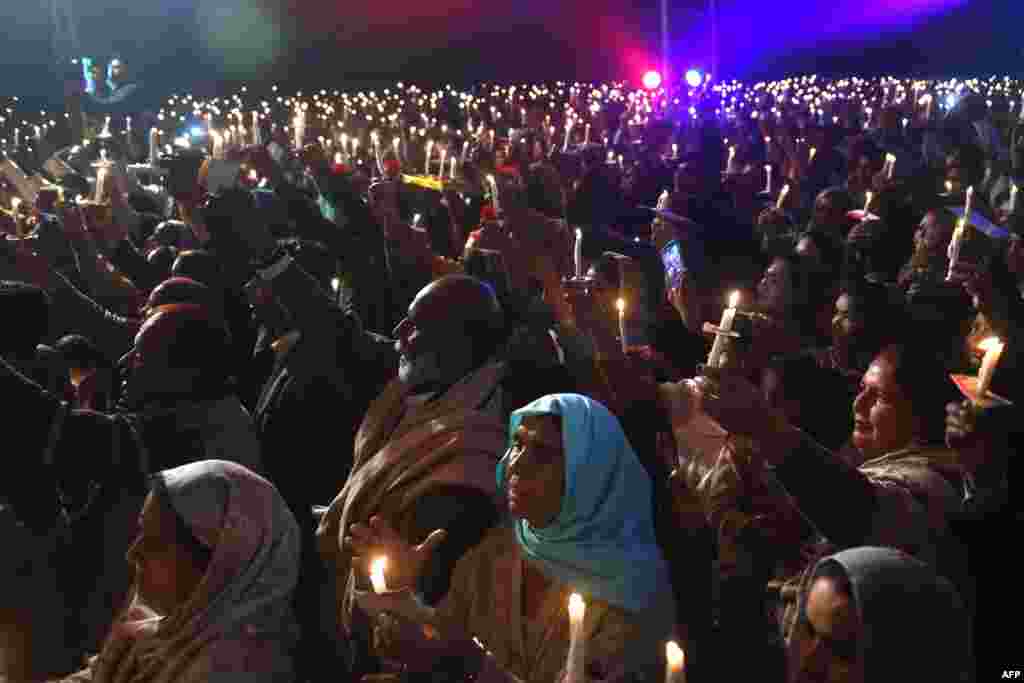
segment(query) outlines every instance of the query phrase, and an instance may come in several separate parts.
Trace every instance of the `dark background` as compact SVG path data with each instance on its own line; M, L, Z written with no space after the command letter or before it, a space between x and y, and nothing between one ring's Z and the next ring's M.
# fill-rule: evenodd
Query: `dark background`
M658 66L659 13L657 0L490 0L394 0L390 2L289 0L74 0L80 47L53 46L49 1L41 4L0 2L0 21L6 30L0 53L5 78L4 95L45 96L61 93L56 57L69 58L72 52L104 57L120 52L148 83L165 92L182 91L213 92L242 80L267 79L281 84L284 89L379 84L400 79L427 84L467 84L482 80L637 79L646 68ZM760 0L719 0L721 73L728 77L770 77L792 73L894 73L927 75L1020 74L1024 56L1019 37L1024 26L1024 0L806 0L773 4ZM704 0L675 0L670 7L673 63L677 75L691 65L709 66L710 34Z

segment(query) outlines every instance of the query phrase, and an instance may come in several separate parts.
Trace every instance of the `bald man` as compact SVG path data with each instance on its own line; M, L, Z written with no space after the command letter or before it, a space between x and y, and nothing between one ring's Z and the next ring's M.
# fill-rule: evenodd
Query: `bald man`
M499 510L494 471L506 445L507 410L499 387L506 371L495 355L504 337L503 312L490 287L471 277L454 275L438 279L419 292L393 333L398 358L398 375L371 405L356 437L353 469L345 486L332 503L317 532L321 553L334 576L334 590L341 637L350 639L353 649L353 676L377 671L378 664L369 654L370 624L352 603L352 590L369 588L365 566L353 564L351 553L343 541L353 523L367 523L371 516L380 516L409 543L419 544L435 529L445 529L448 533L418 576L404 577L429 605L437 602L447 592L451 571L456 561L498 520ZM392 580L403 582L397 571Z

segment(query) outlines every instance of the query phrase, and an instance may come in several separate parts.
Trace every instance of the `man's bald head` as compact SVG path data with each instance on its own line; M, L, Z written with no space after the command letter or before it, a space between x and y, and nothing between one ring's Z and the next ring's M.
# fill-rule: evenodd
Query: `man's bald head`
M492 289L480 280L468 276L454 275L437 279L419 292L408 309L407 315L395 329L396 347L400 354L400 376L409 377L406 381L439 385L450 384L483 365L494 355L505 336L503 311Z

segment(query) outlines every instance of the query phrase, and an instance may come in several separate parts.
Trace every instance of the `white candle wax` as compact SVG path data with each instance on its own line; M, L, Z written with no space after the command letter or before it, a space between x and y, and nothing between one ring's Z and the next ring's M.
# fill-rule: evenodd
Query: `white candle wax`
M212 155L214 159L223 159L224 147L224 141L222 136L215 131L210 130L210 136L212 137L213 141Z
M259 115L258 111L252 111L252 118L253 144L257 146L261 145L261 133L259 123Z
M373 560L371 567L371 573L370 577L374 592L380 594L388 591L384 574L387 564L387 557L380 557Z
M764 168L766 173L766 185L765 192L771 195L772 191L772 168L770 164L766 164Z
M733 292L729 301L729 306L725 309L719 326L720 332L726 333L731 332L737 311L737 307L739 300L739 292ZM712 349L708 357L707 364L709 367L718 368L721 361L721 357L727 344L728 335L719 333L715 338Z
M808 162L811 163L814 159L816 155L817 151L816 147L811 146L809 152L809 158Z
M616 300L616 307L618 314L618 322L622 350L625 355L627 349L627 345L625 323L624 313L625 313L626 302L622 297Z
M780 192L776 205L776 209L782 209L785 201L787 197L790 190L790 186L787 182L784 186Z
M450 160L450 172L449 176L451 180L456 180L457 157L453 156Z
M685 661L684 652L677 643L673 641L669 641L666 645L666 683L685 683Z
M580 228L575 228L574 253L574 270L575 278L578 279L582 278L582 242L583 234Z
M439 173L439 177L443 177L444 173L447 156L447 149L445 148L441 150L440 158Z
M947 250L948 264L948 268L946 280L951 282L953 275L953 270L955 265L958 260L966 227L966 217L958 222Z
M432 149L434 144L432 140L429 140L426 145L426 151L425 155L426 159L425 164L425 169L424 171L425 175L429 175L430 171Z
M590 140L590 136L591 124L587 123L585 126L584 145L589 144Z
M587 683L585 668L585 654L586 646L584 632L585 603L579 594L573 593L570 597L568 605L570 620L570 637L569 650L566 665L566 683Z
M400 158L400 146L401 140L397 137L393 139L393 147L396 158Z
M888 180L892 180L896 161L896 156L890 153L891 154L886 154L886 162L887 172L886 176Z
M993 337L987 339L982 342L979 348L983 349L985 353L979 373L976 388L976 395L979 400L984 400L990 387L993 376L1002 354L1005 346L998 338Z
M470 144L469 140L465 140L463 145L461 155L461 162L464 164L468 155Z
M571 133L573 126L571 120L566 126L564 141L562 150L563 152L567 151L569 143Z
M974 189L973 186L968 186L965 196L964 215L964 220L969 222L972 210Z
M1012 184L1010 192L1010 201L1009 210L1011 214L1016 213L1017 203L1017 197L1019 189L1016 184Z
M730 173L734 172L734 164L735 160L736 150L735 146L729 146L728 150L728 154L726 167L726 171Z
M871 204L873 200L873 192L870 190L866 192L866 198L864 207L863 211L866 215L869 212Z

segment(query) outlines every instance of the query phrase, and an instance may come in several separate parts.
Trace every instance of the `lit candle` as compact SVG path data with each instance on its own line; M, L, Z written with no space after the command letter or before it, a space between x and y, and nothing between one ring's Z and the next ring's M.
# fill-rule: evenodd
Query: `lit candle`
M684 665L685 661L684 652L675 641L669 641L666 645L666 683L685 683L685 674Z
M716 368L720 367L721 357L724 352L727 345L728 334L732 329L739 301L739 291L731 293L729 301L729 305L724 311L715 340L707 361L709 367Z
M973 201L973 196L974 190L973 186L968 186L965 196L964 215L964 221L970 221L971 214Z
M486 178L491 188L492 199L494 207L496 213L500 211L499 194L498 184L494 175L488 174Z
M991 337L986 339L979 344L979 348L985 352L982 362L977 381L976 390L976 403L983 402L987 394L996 368L1003 352L1005 344L995 337Z
M730 173L734 172L734 164L735 160L736 150L735 146L730 145L728 149L728 154L726 168L726 172Z
M673 142L672 147L673 155L673 159L679 158L678 157L678 144Z
M958 260L967 226L967 220L965 215L957 224L947 250L948 264L948 269L946 279L947 282L952 281L954 268Z
M445 169L445 165L447 157L447 148L442 148L440 156L439 177L443 177Z
M378 594L387 592L387 587L384 574L387 564L387 558L382 556L374 559L371 565L371 573L370 577L374 592Z
M112 136L110 130L111 117L107 116L102 130L98 137L101 138L108 138Z
M571 133L573 126L571 119L566 125L564 141L562 150L563 152L567 151L569 143Z
M493 150L495 146L495 130L491 129L489 134L490 140L490 146L491 150Z
M790 190L790 186L787 182L784 186L780 192L776 205L776 208L781 210L787 197Z
M624 316L626 304L625 300L622 298L618 298L616 302L616 308L618 312L618 320L621 345L623 353L626 353L627 347L626 339L625 320Z
M863 211L865 215L869 213L870 208L873 198L873 192L869 190L866 193L866 199Z
M768 195L772 193L772 167L770 164L766 164L764 168L765 168L766 178L766 186L765 191Z
M952 194L953 189L953 185L952 181L947 180L944 184L945 188L947 194Z
M609 150L607 156L607 163L610 164L614 164L615 162L615 155L613 151Z
M590 136L591 124L587 123L585 126L584 144L587 145L590 141Z
M262 141L261 136L261 132L259 124L259 115L258 111L252 111L253 144L257 146L261 145Z
M469 140L464 141L464 142L461 154L461 162L464 164L468 155L470 144Z
M766 158L771 156L771 142L772 140L770 136L764 136Z
M570 622L570 641L566 667L566 683L587 683L585 667L585 649L584 626L585 604L580 594L574 593L570 596L568 607Z
M212 155L214 159L223 159L223 149L224 141L222 136L215 131L211 130L209 135L212 137L213 141Z
M809 158L808 163L814 162L813 161L816 155L817 151L816 147L811 146L809 152Z
M890 153L886 154L885 162L887 170L886 176L888 180L891 180L893 176L896 160L896 156Z
M1009 212L1012 214L1016 213L1017 203L1017 197L1019 189L1015 183L1011 184L1010 195L1010 201Z
M580 228L575 228L574 253L574 268L575 278L578 280L582 278L582 248L583 234Z
M620 170L624 170L624 157L621 153L618 157L618 163Z
M456 180L456 167L458 159L454 155L450 160L450 172L449 176L450 180Z
M14 131L14 147L16 151L20 146L20 128L16 127Z
M393 147L396 158L400 158L400 146L401 140L396 136L393 140Z
M426 155L425 169L424 173L429 176L430 171L431 159L432 152L434 144L433 140L429 140L426 144L426 148L425 157Z
M129 135L132 131L132 120L131 116L127 116L126 119L126 131Z

